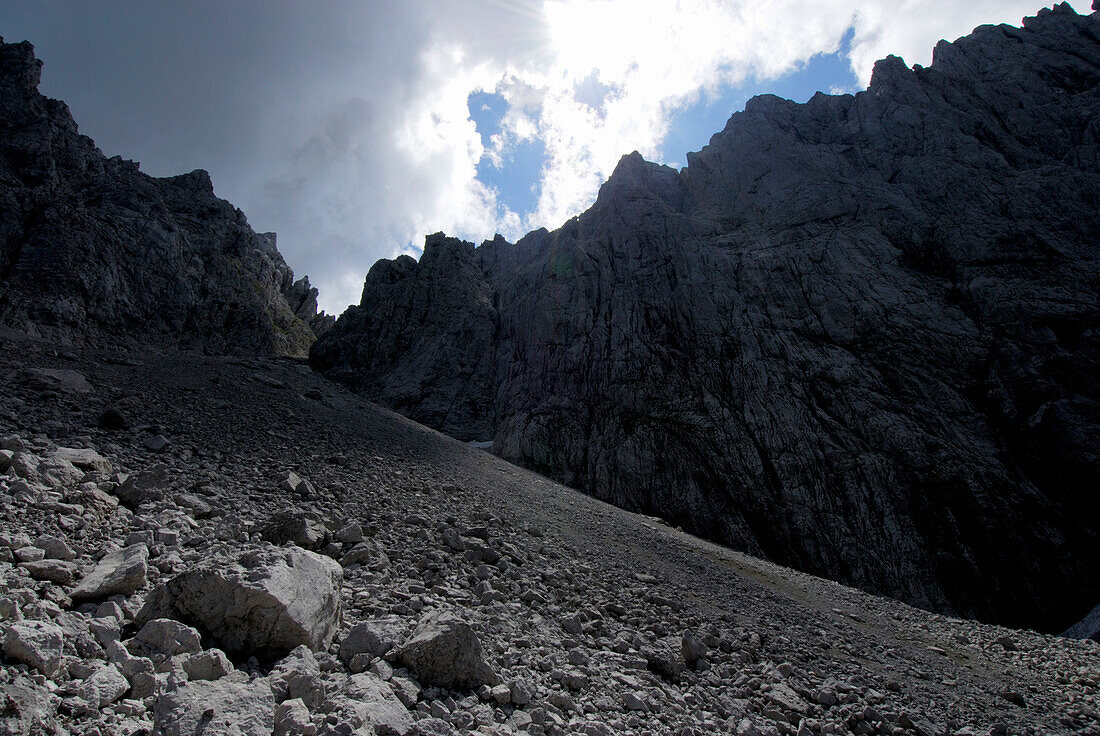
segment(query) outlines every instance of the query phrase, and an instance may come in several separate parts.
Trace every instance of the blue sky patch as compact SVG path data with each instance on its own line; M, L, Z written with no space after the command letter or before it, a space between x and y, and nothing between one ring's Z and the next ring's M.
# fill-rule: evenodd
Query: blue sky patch
M717 97L702 96L691 106L676 111L671 120L669 132L663 143L660 157L662 162L681 167L686 166L686 154L690 151L698 151L709 142L711 136L723 130L730 116L735 112L742 111L750 97L761 94L772 94L801 103L805 102L818 92L830 93L835 88L848 92L859 88L859 81L851 68L848 55L855 30L849 27L837 52L830 54L819 54L811 58L799 69L781 78L761 81L752 79L737 87L722 87Z

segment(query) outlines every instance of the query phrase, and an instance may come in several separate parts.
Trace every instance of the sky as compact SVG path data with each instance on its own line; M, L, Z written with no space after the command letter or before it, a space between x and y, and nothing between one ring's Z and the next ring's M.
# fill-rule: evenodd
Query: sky
M851 93L867 85L874 61L891 53L927 66L936 41L964 36L980 23L1018 23L1040 7L1038 0L494 0L191 0L187 3L149 0L0 0L0 35L7 41L30 40L44 64L41 92L67 102L80 128L106 154L136 160L149 175L166 176L203 168L211 173L216 193L243 210L255 230L277 232L279 248L297 275L309 274L323 308L336 315L359 300L364 275L376 260L407 253L418 257L424 236L439 230L477 242L499 233L513 241L535 227L555 228L587 208L621 156L636 150L648 159L680 168L754 94L773 93L802 103L816 92ZM1070 2L1078 13L1090 13L1090 0Z

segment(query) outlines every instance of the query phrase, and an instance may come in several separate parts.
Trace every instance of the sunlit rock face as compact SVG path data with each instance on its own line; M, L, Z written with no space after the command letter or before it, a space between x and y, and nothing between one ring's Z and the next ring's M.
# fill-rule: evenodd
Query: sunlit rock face
M910 69L894 56L877 63L869 90L853 96L818 95L803 105L768 96L755 98L680 172L626 156L589 210L554 232L535 231L513 245L498 238L478 247L439 235L429 237L421 260L380 261L368 274L362 297L311 350L314 367L412 418L467 440L492 440L495 453L627 508L644 511L736 548L933 609L1061 631L1100 601L1100 167L1100 16L1078 16L1065 4L1026 20L1023 28L984 26L960 41L937 45L932 67Z
M322 331L327 323L316 315L316 292L305 279L297 281L275 246L275 235L253 232L241 211L215 196L209 175L201 170L170 178L154 178L141 173L134 162L104 157L89 138L82 136L64 103L44 97L37 90L41 67L29 43L5 44L0 39L0 325L68 341L156 341L224 352L304 355L315 336L310 323Z

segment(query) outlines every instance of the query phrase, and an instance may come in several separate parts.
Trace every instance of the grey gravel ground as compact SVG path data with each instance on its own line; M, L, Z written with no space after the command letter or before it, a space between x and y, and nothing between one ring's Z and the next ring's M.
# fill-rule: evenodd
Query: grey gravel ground
M1100 733L1100 645L943 617L748 557L686 535L655 519L621 511L369 404L295 362L209 357L194 353L115 353L68 349L6 333L0 337L0 505L0 636L4 652L0 673L0 733L202 733L759 734L1003 734ZM205 560L271 549L264 536L279 542L291 538L342 565L341 617L331 645L317 652L222 651L209 633L171 622L140 629L141 609L156 586ZM72 601L70 596L106 553L126 547L149 553L115 576L122 592ZM456 651L428 663L404 642L442 617L465 638ZM443 672L481 673L453 691L437 684ZM158 478L155 494L122 476Z

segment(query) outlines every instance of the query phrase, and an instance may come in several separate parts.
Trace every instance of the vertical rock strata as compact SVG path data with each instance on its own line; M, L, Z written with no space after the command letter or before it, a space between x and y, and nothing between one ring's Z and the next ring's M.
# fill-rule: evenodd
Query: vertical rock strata
M467 440L494 441L493 452L623 506L651 513L742 550L938 610L1061 631L1100 601L1100 268L1100 15L1080 16L1063 3L1017 26L984 26L954 43L940 42L930 68L909 68L896 56L877 62L869 89L856 95L818 95L803 105L768 96L754 98L680 172L625 156L590 210L553 232L535 231L513 245L498 238L479 247L440 235L428 237L423 257L377 262L367 277L360 306L349 309L310 352L316 369L417 420Z
M29 43L4 44L0 38L0 325L79 343L91 339L154 341L224 352L304 355L315 336L311 326L323 332L327 322L316 314L316 292L305 279L297 281L276 248L274 234L253 232L241 211L215 196L209 174L201 170L169 178L154 178L139 172L136 162L104 157L90 138L80 135L65 103L43 97L37 90L41 67Z

